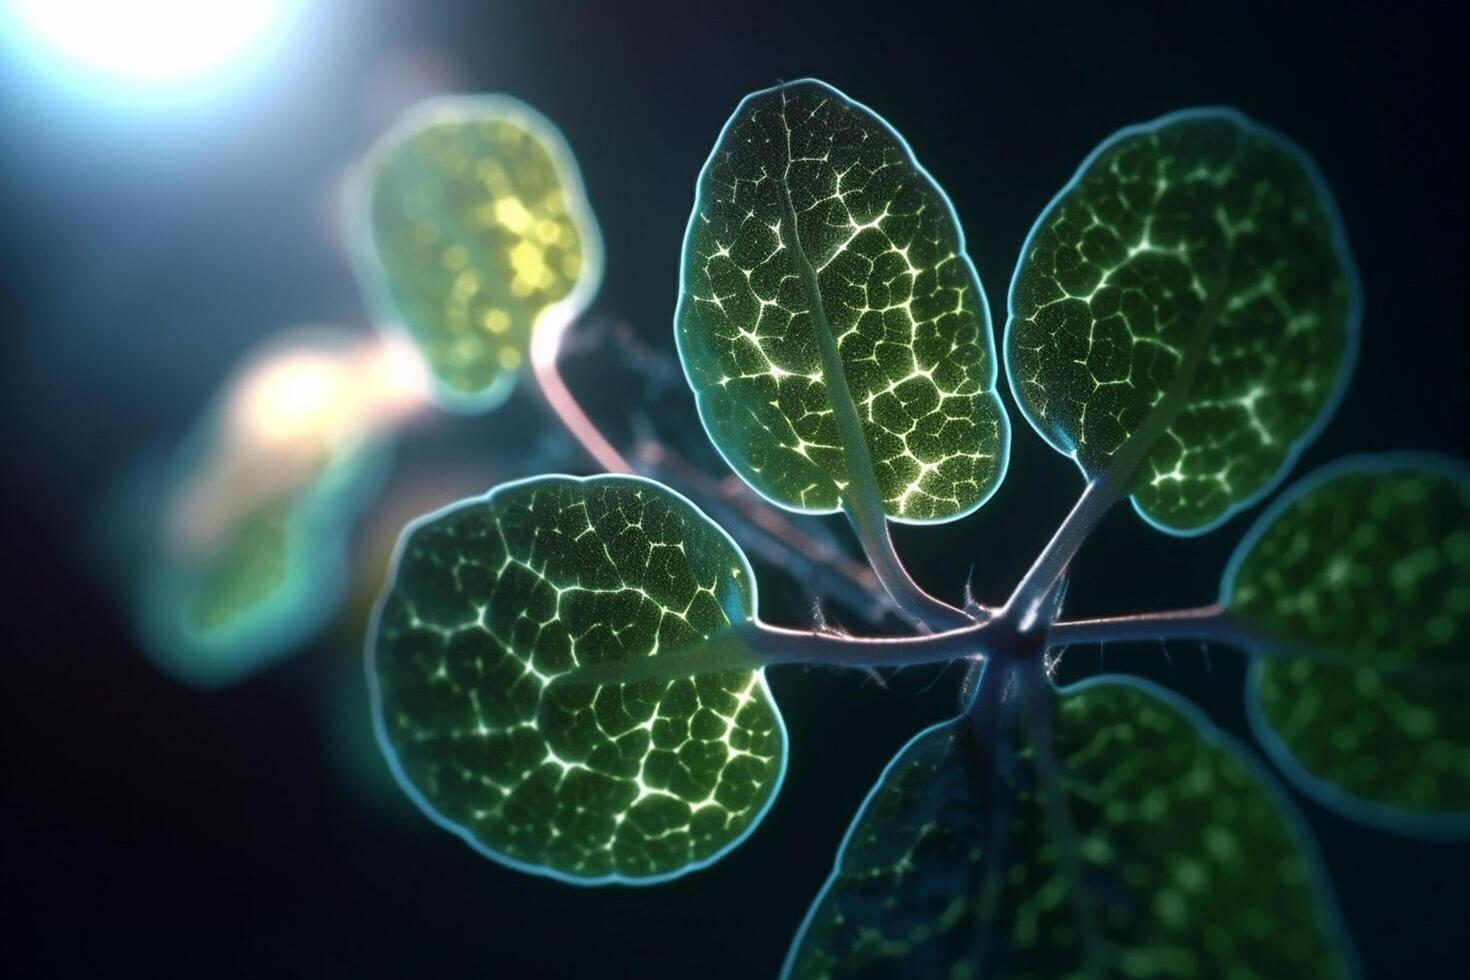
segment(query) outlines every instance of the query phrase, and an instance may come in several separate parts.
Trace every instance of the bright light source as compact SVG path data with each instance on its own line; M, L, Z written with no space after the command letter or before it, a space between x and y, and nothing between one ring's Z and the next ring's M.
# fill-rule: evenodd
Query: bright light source
M181 87L216 79L241 69L268 53L301 3L297 0L3 0L8 12L7 32L25 36L11 38L31 58L43 53L89 75L102 95L118 95L109 86L167 91L182 95Z

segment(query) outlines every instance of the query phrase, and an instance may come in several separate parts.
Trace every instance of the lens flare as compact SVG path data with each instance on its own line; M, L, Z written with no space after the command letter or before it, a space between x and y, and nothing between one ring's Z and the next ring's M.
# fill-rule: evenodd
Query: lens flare
M21 55L72 82L84 81L99 94L115 97L142 89L169 93L194 92L200 83L244 70L263 58L279 42L302 7L300 0L4 0L4 32Z

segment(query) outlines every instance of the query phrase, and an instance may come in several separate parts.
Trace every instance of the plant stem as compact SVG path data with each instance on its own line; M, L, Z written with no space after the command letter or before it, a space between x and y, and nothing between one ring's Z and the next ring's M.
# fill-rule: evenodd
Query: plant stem
M571 321L565 318L555 321L537 324L532 333L530 348L530 359L533 376L548 406L582 448L605 470L611 473L629 475L635 472L633 467L611 444L586 414L567 387L558 369L558 361L563 337Z
M1084 878L1069 806L1063 792L1054 746L1051 705L1042 697L1052 689L1038 663L1026 665L1018 677L1021 699L1032 744L1034 762L1045 813L1056 847L1059 868L1071 884L1071 901L1084 958L1083 976L1102 977L1102 951L1095 899Z
M853 507L848 512L860 543L879 581L901 611L917 624L931 629L944 630L957 628L973 621L970 615L927 593L909 575L894 547L884 513L880 511L875 515L863 507Z
M820 539L786 518L781 512L758 498L738 476L714 477L684 459L679 453L658 441L645 441L632 454L637 471L683 490L744 546L768 562L782 568L818 595L829 597L875 624L897 608L867 563L850 556L837 542Z
M1108 460L1102 472L1091 479L1077 503L1007 601L1006 608L1024 613L1048 592L1105 513L1117 502L1129 495L1134 477L1160 436L1164 434L1184 406L1219 316L1226 292L1222 287L1230 266L1228 255L1216 283L1194 318L1189 337L1176 368L1157 403Z
M999 658L992 657L981 660L977 658L970 668L976 674L970 696L961 703L961 710L967 713L972 733L991 764L1001 732L1000 719L1007 692L1015 670Z
M894 549L867 442L831 327L827 320L817 275L801 243L796 215L784 174L780 182L783 213L781 229L789 229L790 246L804 290L822 367L822 375L833 410L848 481L842 489L842 501L876 576L901 610L918 624L933 629L955 628L972 621L966 613L930 595L912 580Z
M1051 629L1050 638L1053 645L1134 641L1184 639L1219 642L1255 652L1262 646L1266 638L1261 632L1234 615L1219 603L1201 607L1106 618L1056 622Z
M1102 517L1123 495L1122 485L1126 481L1104 475L1088 483L1077 502L1014 590L1004 608L1019 611L1022 615L1048 594Z
M867 638L782 628L755 621L736 626L732 633L754 654L761 665L801 664L867 668L898 667L947 662L983 655L986 633L996 628L989 622L969 622L964 626L944 632L914 636Z
M803 563L822 570L818 576L839 580L842 591L861 602L855 605L866 618L875 621L894 605L870 569L820 544L772 508L758 504L752 494L723 492L709 478L687 466L671 482L701 501L705 510L725 510L747 525L748 533L735 536L767 560L797 575ZM661 447L657 459L648 460L651 466L633 464L616 449L591 420L567 386L558 368L562 344L569 322L553 321L539 324L533 332L530 348L531 371L546 405L578 443L605 471L617 474L660 475L657 468L671 461L673 455Z
M552 682L566 686L589 685L597 686L683 679L706 674L757 670L776 665L797 664L868 669L942 663L980 656L985 647L985 632L998 628L992 620L941 633L895 637L864 638L777 627L750 619L710 636L700 644L627 660L580 664L554 678Z
M972 738L973 777L980 791L977 795L988 802L986 841L981 855L982 881L976 895L980 921L993 921L1001 902L1008 861L1007 844L1010 832L1014 799L1003 778L1002 753L1006 751L1002 722L1007 691L1012 685L1013 667L996 659L973 665L980 672L973 698L964 706ZM995 937L987 930L982 938L975 961L980 975L985 975L996 943Z

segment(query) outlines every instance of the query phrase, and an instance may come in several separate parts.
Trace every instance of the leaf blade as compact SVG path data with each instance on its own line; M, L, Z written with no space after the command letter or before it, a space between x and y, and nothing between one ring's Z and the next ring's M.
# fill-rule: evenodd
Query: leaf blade
M1252 666L1248 690L1249 717L1259 739L1297 785L1324 804L1361 820L1409 833L1470 832L1470 722L1461 710L1470 686L1470 666L1463 653L1470 630L1470 475L1463 463L1427 454L1402 453L1346 459L1309 475L1280 498L1247 533L1223 576L1221 602L1275 639Z
M785 775L786 731L761 671L750 669L617 683L605 671L663 657L709 655L730 624L754 616L754 578L735 544L681 496L640 477L589 478L545 477L514 483L426 518L405 532L395 570L374 620L370 665L378 738L402 787L431 818L498 863L576 884L644 884L665 880L713 863L744 839L764 817ZM597 679L577 684L580 669Z
M1334 915L1313 896L1314 856L1273 791L1230 741L1167 692L1134 678L1094 678L1066 690L1056 716L1055 742L1102 935L1103 968L1110 975L1181 975L1222 960L1263 975L1329 975L1351 956L1339 943ZM1046 816L1029 790L1016 797L1007 811L976 789L973 744L963 718L921 732L890 764L848 832L834 872L793 943L785 977L1018 976L1072 975L1081 969L1069 888L1056 874L1056 848L1045 840ZM1007 841L1004 862L985 861L997 839ZM1023 775L1031 766L1024 751L1015 758Z
M354 255L359 278L384 322L401 324L430 366L437 400L446 408L467 412L488 411L504 400L529 356L530 336L543 317L567 323L585 311L601 282L603 242L573 154L558 129L540 113L514 98L499 95L433 98L417 106L370 150L357 178Z
M996 365L987 307L950 203L894 129L877 114L823 83L807 79L751 94L740 102L703 168L684 245L675 333L682 361L709 438L738 474L767 499L796 512L826 513L853 507L844 496L873 490L890 519L918 523L956 519L980 507L998 485L1008 460L1009 425L995 391Z
M185 682L210 689L234 683L295 649L327 622L348 581L348 547L352 525L384 482L393 447L384 429L396 410L375 402L384 349L345 330L300 327L271 339L236 369L187 436L171 464L133 491L149 499L125 509L124 522L147 529L146 555L139 554L141 574L136 597L138 627L144 650L157 666Z
M1094 480L1115 461L1125 467L1135 511L1169 534L1205 533L1270 492L1330 417L1340 400L1355 360L1362 297L1337 208L1316 166L1298 146L1232 110L1196 108L1120 131L1097 147L1039 217L1024 245L1010 288L1004 351L1012 392L1032 427Z

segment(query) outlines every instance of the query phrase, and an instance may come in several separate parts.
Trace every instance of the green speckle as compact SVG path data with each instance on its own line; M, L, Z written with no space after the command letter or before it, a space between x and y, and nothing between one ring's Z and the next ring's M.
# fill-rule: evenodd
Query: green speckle
M1041 219L1021 256L1010 299L1006 349L1012 391L1038 431L1092 476L1101 472L1136 432L1147 452L1131 486L1134 503L1148 520L1175 532L1192 532L1210 526L1258 494L1282 474L1294 451L1329 411L1350 356L1355 310L1349 257L1335 235L1332 204L1297 150L1235 113L1204 109L1171 116L1154 124L1124 131L1103 145Z
M508 383L528 361L531 332L539 320L555 306L568 323L585 308L601 279L601 238L583 192L581 178L569 149L553 125L527 106L505 97L438 98L422 105L382 141L369 158L363 190L369 243L362 268L373 292L385 299L389 315L405 327L430 367L444 397L455 406L491 408L509 391Z
M646 481L620 477L577 480L549 477L507 486L445 512L408 532L378 620L373 659L381 734L399 763L402 778L427 809L495 858L577 881L637 880L668 876L709 861L752 829L779 786L785 759L784 729L761 673L737 670L670 679L616 679L647 657L705 659L729 641L727 609L753 616L749 569L732 543L688 502Z
M741 103L700 177L696 206L687 233L676 331L684 364L710 436L744 480L782 506L813 513L842 508L847 465L833 399L851 399L886 513L900 520L941 520L969 512L990 495L1004 473L1009 427L995 389L995 358L987 305L948 201L882 119L821 82L800 81L753 95ZM818 333L825 330L835 347L846 392L823 366ZM821 308L815 311L802 284L803 257L815 273Z
M1279 637L1256 668L1252 689L1266 738L1310 776L1367 803L1390 808L1377 814L1390 820L1438 815L1470 817L1470 659L1470 606L1460 598L1470 586L1470 556L1455 545L1470 521L1470 481L1456 465L1422 455L1355 460L1307 480L1253 528L1240 552L1227 595L1234 611Z
M976 781L982 756L965 718L933 727L911 742L895 759L857 817L844 850L789 958L787 978L908 978L970 974L1000 980L1073 976L1193 977L1228 964L1241 976L1309 978L1339 976L1344 955L1324 917L1308 855L1271 795L1218 734L1174 709L1139 683L1091 683L1054 701L1053 738L1057 764L1078 845L1081 880L1067 873L1037 790L1036 750L1013 723L1014 755L982 785ZM1107 802L1159 793L1168 818L1154 823L1110 812ZM1079 902L1091 903L1098 931L1097 960L1090 962L1076 927ZM1221 795L1235 807L1229 828L1216 823L1212 814ZM1201 792L1201 771L1212 790Z

